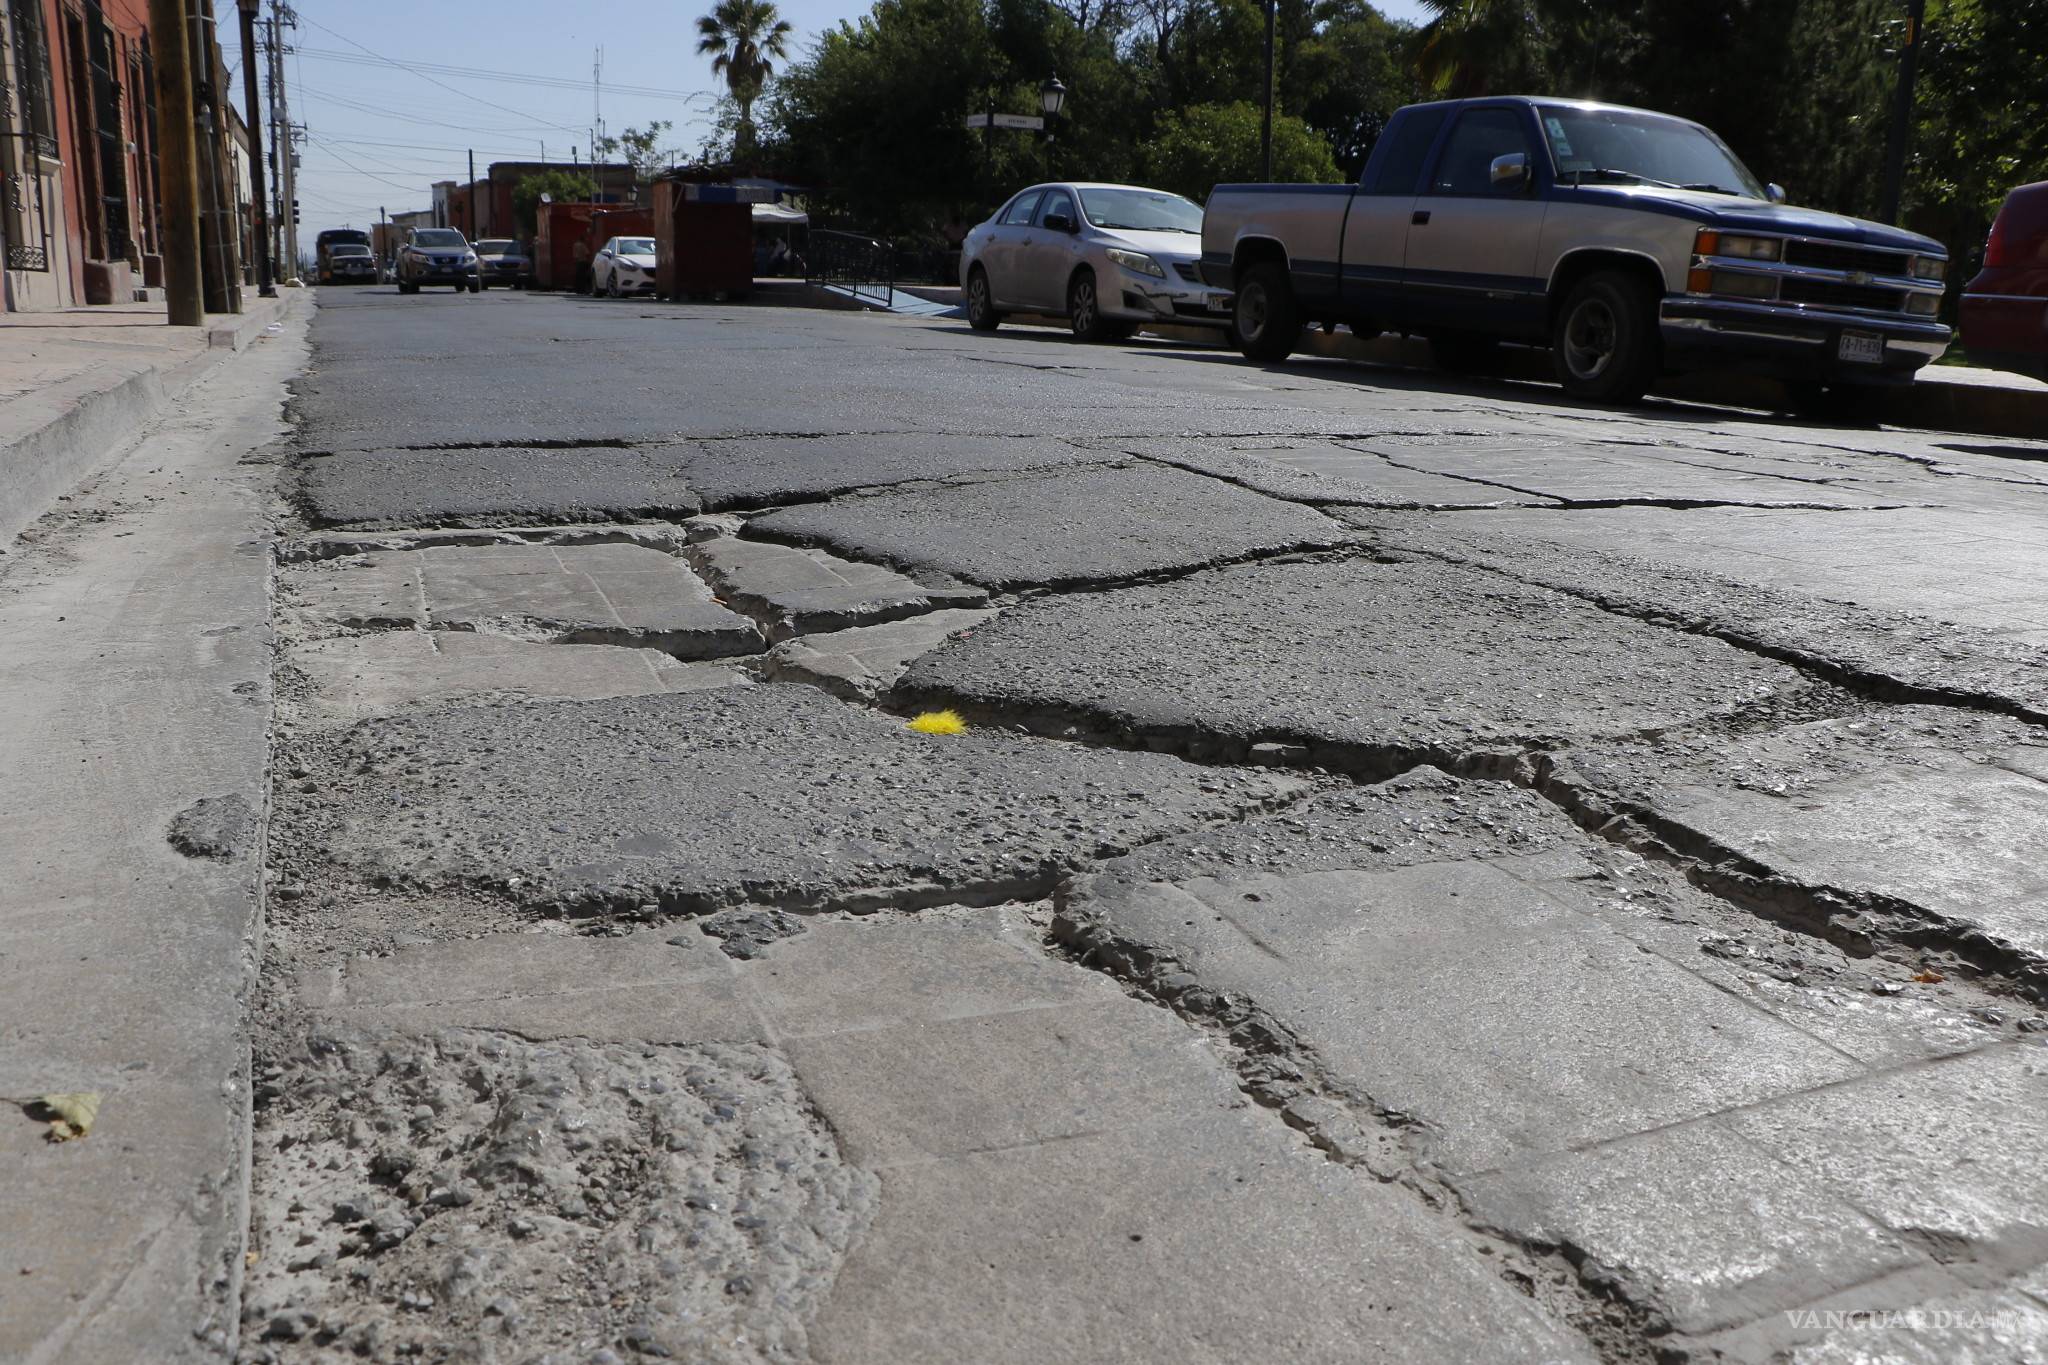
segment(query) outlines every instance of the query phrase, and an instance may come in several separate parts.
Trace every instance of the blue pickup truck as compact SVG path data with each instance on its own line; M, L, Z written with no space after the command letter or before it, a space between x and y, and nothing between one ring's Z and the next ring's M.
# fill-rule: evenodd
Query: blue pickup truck
M1344 323L1363 335L1389 331L1426 337L1447 369L1484 373L1500 365L1502 343L1549 345L1558 379L1571 393L1600 402L1633 402L1665 371L1724 366L1764 371L1809 388L1904 381L1944 352L1951 333L1937 318L1948 261L1937 241L1890 226L1785 204L1783 190L1762 184L1709 128L1665 114L1591 102L1518 97L1436 102L1398 110L1356 185L1218 185L1205 206L1200 273L1206 284L1235 293L1235 329L1245 356L1270 363L1291 354L1305 325Z

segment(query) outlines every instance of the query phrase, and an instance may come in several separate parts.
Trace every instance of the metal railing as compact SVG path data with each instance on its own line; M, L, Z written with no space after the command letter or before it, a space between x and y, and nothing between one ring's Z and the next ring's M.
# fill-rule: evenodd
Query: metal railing
M886 308L893 303L896 278L896 251L892 243L852 232L814 229L808 235L805 256L807 282L841 287L857 299L873 301Z

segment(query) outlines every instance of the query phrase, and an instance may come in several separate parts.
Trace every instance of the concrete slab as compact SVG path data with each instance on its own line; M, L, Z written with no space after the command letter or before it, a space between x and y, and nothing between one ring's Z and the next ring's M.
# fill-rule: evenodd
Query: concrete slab
M1857 717L1819 721L1744 740L1697 734L1585 752L1567 760L1568 780L1617 796L1771 869L1788 881L1892 898L1966 933L1985 934L2037 969L2048 966L2048 871L2038 854L2040 831L2048 826L2048 740L2022 722L1952 708L1888 707Z
M488 446L479 448L427 450L347 450L305 461L298 493L299 502L315 525L365 527L481 526L612 520L679 519L702 510L702 501L683 479L688 447L615 448L609 447L527 448Z
M892 688L915 659L994 617L992 610L941 610L886 623L785 640L774 646L760 664L766 677L810 683L842 696L866 701Z
M1116 729L1220 745L1229 753L1261 741L1308 744L1341 763L1381 769L1502 744L1660 728L1735 709L1804 682L1796 671L1716 642L1658 629L1492 575L1443 565L1350 560L1229 567L1159 585L1029 602L914 663L898 690L1062 725L1076 719Z
M1016 1011L1053 1010L1125 999L1122 990L1105 975L1076 970L1047 956L1038 930L999 906L963 918L921 917L916 925L803 919L804 933L772 944L741 973L765 1018L785 1040L853 1032L896 1031L907 1027Z
M439 546L412 551L382 552L296 567L290 577L292 591L313 624L347 627L421 625L438 630L472 631L535 640L651 648L682 659L710 659L758 652L765 644L753 622L715 601L709 588L681 560L655 549L632 545L521 545Z
M1456 1176L1610 1139L1861 1074L1854 1060L1734 998L1620 935L1591 915L1486 864L1439 864L1377 872L1264 874L1153 885L1084 878L1065 899L1063 914L1088 923L1076 936L1089 943L1128 944L1154 961L1172 960L1213 995L1247 999L1295 1039L1340 1089L1409 1119L1417 1158Z
M771 512L749 523L753 534L823 547L909 569L935 570L990 587L1076 586L1193 568L1255 554L1343 543L1349 533L1313 509L1274 500L1200 476L1153 466L1105 469L1091 466L1037 475L955 481L940 487L885 492Z
M712 662L685 663L657 650L593 645L540 644L508 638L453 631L394 630L308 642L288 649L285 661L308 679L310 690L300 703L315 723L342 723L412 707L516 699L581 699L749 685L752 679L734 666Z
M2048 1047L2037 1040L2003 1044L1966 1055L1874 1075L1840 1086L1780 1100L1729 1115L1720 1123L1795 1169L1812 1172L1833 1192L1892 1230L1920 1241L1944 1261L2012 1265L2048 1264L2048 1188L2038 1176L2048 1163Z
M1409 1197L1302 1150L1273 1119L1239 1113L1165 1120L1154 1128L976 1153L883 1172L881 1209L811 1328L813 1356L832 1365L968 1359L983 1362L1284 1359L1297 1362L1414 1361L1589 1361L1597 1358L1586 1342L1551 1322ZM974 1068L961 1081L1001 1079Z
M874 625L945 608L981 608L988 601L985 590L964 586L926 586L880 566L854 562L817 550L732 538L715 538L691 546L685 556L725 602L764 623L769 639Z
M1300 788L1290 779L1194 767L1164 756L1089 750L979 730L951 737L911 733L900 719L851 707L806 687L772 684L747 689L441 712L368 721L346 735L308 740L299 759L319 774L328 799L296 802L282 816L291 838L360 872L428 886L453 878L511 891L520 901L582 909L707 909L748 899L779 899L810 907L1042 895L1059 869L1157 837L1257 809ZM337 821L332 793L351 794Z
M1462 1181L1459 1188L1473 1217L1523 1242L1566 1247L1591 1278L1613 1284L1632 1302L1644 1305L1678 1332L1696 1336L1762 1319L1906 1267L1927 1265L1924 1253L1872 1221L1807 1168L1788 1165L1712 1125L1688 1125Z

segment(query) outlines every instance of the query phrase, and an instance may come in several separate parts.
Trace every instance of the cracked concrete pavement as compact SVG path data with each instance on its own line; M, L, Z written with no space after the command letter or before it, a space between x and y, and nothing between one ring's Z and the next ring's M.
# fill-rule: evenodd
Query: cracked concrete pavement
M789 310L679 307L531 295L404 299L370 288L323 301L284 436L249 466L274 472L269 768L183 820L189 864L261 842L264 930L247 990L251 1140L240 1280L184 1296L161 1331L238 1360L703 1361L2038 1361L2048 1346L2048 880L2048 591L2031 572L2048 528L2047 443L1824 427L1660 400L1629 412L1581 408L1547 388L1309 361L1274 369L1179 345L1074 348L1051 333ZM94 1341L96 1302L10 1330L29 1343ZM137 1140L115 1076L103 1135Z

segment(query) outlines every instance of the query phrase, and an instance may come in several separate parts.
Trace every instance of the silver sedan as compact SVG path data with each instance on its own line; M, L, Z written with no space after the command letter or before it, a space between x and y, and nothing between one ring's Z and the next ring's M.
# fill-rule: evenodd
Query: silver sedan
M1146 323L1168 322L1227 328L1232 296L1202 283L1199 273L1203 208L1180 196L1144 187L1087 183L1038 184L1019 193L968 234L961 255L961 279L970 323L976 330L993 331L1008 313L1064 315L1077 341L1117 340Z

